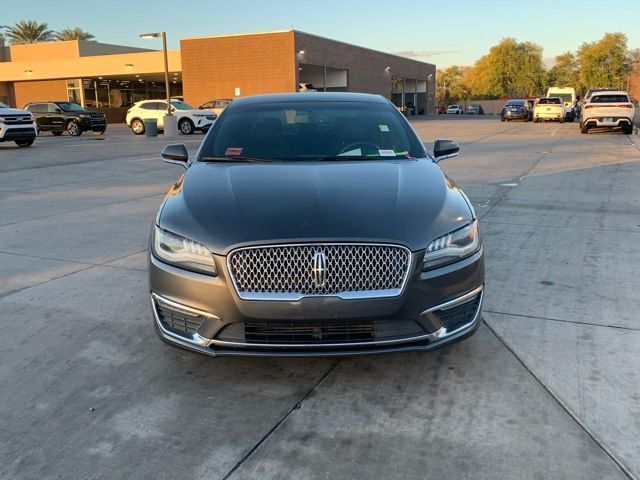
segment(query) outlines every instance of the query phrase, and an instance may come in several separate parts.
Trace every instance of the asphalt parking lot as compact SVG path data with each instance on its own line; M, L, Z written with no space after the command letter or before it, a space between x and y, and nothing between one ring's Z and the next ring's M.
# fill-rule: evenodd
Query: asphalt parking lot
M424 141L446 136L462 143L461 156L441 162L443 169L465 189L480 216L486 251L487 281L483 325L470 340L426 354L409 353L337 359L207 358L165 346L153 330L147 290L145 257L149 230L162 197L182 170L158 160L165 138L134 137L124 126L112 126L104 136L58 137L43 133L31 149L0 145L0 309L3 331L0 355L0 479L142 479L347 478L608 479L640 478L640 276L640 136L617 133L580 134L577 124L500 123L495 117L416 120L413 125ZM180 137L194 153L203 135Z

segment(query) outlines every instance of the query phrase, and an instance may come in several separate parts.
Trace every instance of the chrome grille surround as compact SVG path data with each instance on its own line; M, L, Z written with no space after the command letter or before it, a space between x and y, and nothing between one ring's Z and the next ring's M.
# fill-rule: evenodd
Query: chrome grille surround
M334 296L343 299L381 298L398 296L402 293L412 266L412 256L410 250L403 246L387 244L359 243L312 243L247 247L234 250L227 257L227 267L238 296L244 300L271 300L294 301L313 296ZM320 276L314 268L314 262L318 257L317 253L323 253L326 258L326 273ZM323 278L321 285L316 283L317 278Z

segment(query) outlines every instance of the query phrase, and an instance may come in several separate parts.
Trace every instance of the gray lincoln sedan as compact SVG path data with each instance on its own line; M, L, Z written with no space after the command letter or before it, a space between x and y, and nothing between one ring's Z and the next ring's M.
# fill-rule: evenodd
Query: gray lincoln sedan
M182 165L186 170L170 190L160 208L151 235L149 254L150 296L156 330L161 338L172 345L211 355L349 355L399 351L425 351L471 336L480 323L484 281L484 259L477 219L467 196L438 168L437 161L457 155L459 147L451 140L435 140L433 156L429 155L406 119L386 98L373 95L345 93L308 93L257 96L237 99L224 110L206 136L195 158L189 161L185 145L168 145L161 154L166 162Z

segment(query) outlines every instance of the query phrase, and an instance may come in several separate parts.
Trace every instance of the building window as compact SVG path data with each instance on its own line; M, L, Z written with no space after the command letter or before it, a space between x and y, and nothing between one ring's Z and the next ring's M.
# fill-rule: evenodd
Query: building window
M348 91L348 70L335 68L332 67L300 63L298 71L298 86L300 91L320 91L331 92Z

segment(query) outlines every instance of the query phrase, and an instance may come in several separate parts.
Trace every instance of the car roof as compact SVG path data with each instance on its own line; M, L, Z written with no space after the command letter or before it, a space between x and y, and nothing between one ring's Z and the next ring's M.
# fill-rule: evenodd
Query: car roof
M233 105L242 105L255 104L298 102L302 101L309 102L355 102L378 103L388 103L387 99L379 95L347 92L306 92L302 93L267 94L236 98L233 101Z

